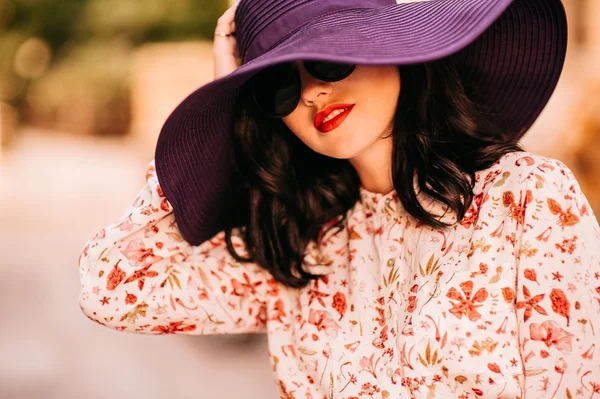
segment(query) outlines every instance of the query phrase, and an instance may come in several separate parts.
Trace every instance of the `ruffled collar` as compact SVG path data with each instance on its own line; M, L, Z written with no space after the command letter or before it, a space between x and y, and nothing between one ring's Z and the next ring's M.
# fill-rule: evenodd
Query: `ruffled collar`
M386 194L372 192L360 186L360 203L367 213L385 216L389 219L406 213L396 191L393 190ZM457 221L456 215L438 202L431 199L423 194L419 194L418 197L424 209L431 213L439 220L449 224L455 224Z
M360 204L367 210L373 213L389 213L389 214L398 212L401 207L401 203L396 191L393 190L386 194L372 192L361 186L359 190L360 194Z

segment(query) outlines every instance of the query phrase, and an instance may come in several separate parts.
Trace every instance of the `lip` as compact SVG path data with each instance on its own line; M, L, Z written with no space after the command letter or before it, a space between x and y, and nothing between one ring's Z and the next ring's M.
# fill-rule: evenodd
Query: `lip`
M314 127L322 132L324 132L332 130L340 124L351 111L355 104L343 104L333 104L327 107L316 115L314 121ZM347 111L337 116L325 124L323 122L326 117L334 111L339 109L347 109ZM328 129L324 129L324 125L331 125L331 122L338 120L341 116L341 120L334 126L330 126Z

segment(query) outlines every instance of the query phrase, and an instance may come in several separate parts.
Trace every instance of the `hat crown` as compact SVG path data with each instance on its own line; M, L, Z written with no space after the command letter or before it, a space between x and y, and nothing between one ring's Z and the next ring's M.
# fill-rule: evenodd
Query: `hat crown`
M314 19L328 13L358 8L375 8L388 5L395 4L395 0L241 0L237 8L235 18L237 43L243 64L264 53L293 33L309 23Z

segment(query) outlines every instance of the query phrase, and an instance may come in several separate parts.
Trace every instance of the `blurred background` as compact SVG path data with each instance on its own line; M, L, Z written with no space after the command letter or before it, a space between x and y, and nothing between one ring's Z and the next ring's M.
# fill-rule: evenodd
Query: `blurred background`
M194 89L212 80L211 42L217 18L227 9L229 0L0 0L0 296L0 315L3 327L0 331L0 398L88 398L276 398L276 391L268 360L265 336L257 335L221 337L148 336L116 332L93 324L79 311L77 258L85 242L101 228L119 218L144 184L144 171L153 154L160 127L173 108ZM562 160L573 170L596 213L600 215L600 28L600 0L564 0L570 24L570 45L566 66L557 90L542 115L522 142L526 149Z

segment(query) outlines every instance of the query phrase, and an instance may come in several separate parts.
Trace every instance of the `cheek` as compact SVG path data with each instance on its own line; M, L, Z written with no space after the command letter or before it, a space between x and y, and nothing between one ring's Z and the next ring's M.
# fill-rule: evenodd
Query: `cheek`
M398 102L399 90L399 83L391 81L386 85L370 88L370 95L359 102L361 112L357 114L354 122L354 126L364 132L371 131L376 135L388 130L392 126L396 111Z
M296 115L295 115L297 111L294 111L293 113L283 118L282 117L282 121L286 126L289 130L290 130L296 135L298 136L300 124L300 118Z
M311 149L316 150L315 143L311 142L311 137L314 133L311 128L306 121L309 116L303 117L295 113L299 111L294 111L293 113L281 119L286 126L290 131L290 132ZM312 141L314 141L313 137Z
M309 138L311 133L313 133L313 130L311 126L307 121L311 121L308 115L303 115L299 109L296 109L293 113L281 119L283 122L291 132L303 142L310 146Z
M395 113L401 88L399 73L390 73L382 74L381 79L376 80L368 89L369 96L365 102L371 112L369 113L373 117L377 115L375 119L379 120L378 125L384 122L388 123Z

